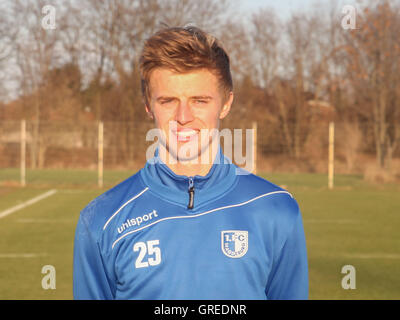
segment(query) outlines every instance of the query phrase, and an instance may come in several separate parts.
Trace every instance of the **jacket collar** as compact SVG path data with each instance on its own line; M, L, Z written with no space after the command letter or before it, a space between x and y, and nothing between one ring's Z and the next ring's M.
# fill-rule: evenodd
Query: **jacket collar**
M145 184L155 193L166 200L171 201L182 206L187 207L189 199L189 181L192 177L194 185L194 208L187 211L193 212L204 204L222 195L231 189L237 178L236 171L236 167L228 157L224 156L220 145L218 145L218 150L212 166L206 176L195 175L191 177L184 175L179 175L174 172L163 162L159 156L159 148L157 147L153 158L149 159L144 167L141 171L141 176Z

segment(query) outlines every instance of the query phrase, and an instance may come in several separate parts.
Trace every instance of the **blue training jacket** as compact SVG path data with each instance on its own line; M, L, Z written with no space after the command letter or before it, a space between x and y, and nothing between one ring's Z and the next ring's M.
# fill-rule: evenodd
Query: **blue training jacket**
M159 157L157 148L155 155L135 174L90 202L81 212L75 233L73 272L73 294L75 299L187 299L206 300L241 299L247 300L260 299L308 299L308 268L305 238L301 215L298 204L290 193L266 180L253 174L246 174L228 158L224 156L219 145L218 153L208 175L190 177L174 174Z

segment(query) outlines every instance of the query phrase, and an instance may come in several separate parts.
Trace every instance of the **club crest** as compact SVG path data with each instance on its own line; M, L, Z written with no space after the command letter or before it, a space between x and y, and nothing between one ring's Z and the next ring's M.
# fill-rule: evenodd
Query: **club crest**
M247 253L248 247L248 231L232 230L227 230L225 231L221 231L221 242L222 252L227 256L231 258L238 258L242 257Z

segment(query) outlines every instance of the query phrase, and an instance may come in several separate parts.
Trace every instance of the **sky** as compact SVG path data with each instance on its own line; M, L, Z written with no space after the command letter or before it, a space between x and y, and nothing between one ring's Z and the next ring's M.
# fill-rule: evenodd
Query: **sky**
M329 6L331 2L342 6L346 4L354 5L356 2L356 0L239 0L238 2L241 9L248 14L255 12L260 8L267 7L275 9L276 13L284 19L289 17L293 12L301 11L305 11L312 10L316 6Z
M263 7L270 7L275 9L277 13L285 15L290 14L290 12L296 9L298 9L301 3L301 7L309 6L309 0L275 0L245 0L241 2L241 6L245 9L250 12L255 12L258 8Z

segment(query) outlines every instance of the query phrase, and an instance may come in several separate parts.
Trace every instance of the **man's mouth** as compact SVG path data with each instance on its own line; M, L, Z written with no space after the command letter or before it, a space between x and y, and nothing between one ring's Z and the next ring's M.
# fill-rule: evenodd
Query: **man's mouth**
M178 142L179 141L186 142L197 138L197 137L199 130L195 129L187 128L183 129L179 129L171 132L175 135L175 136Z

